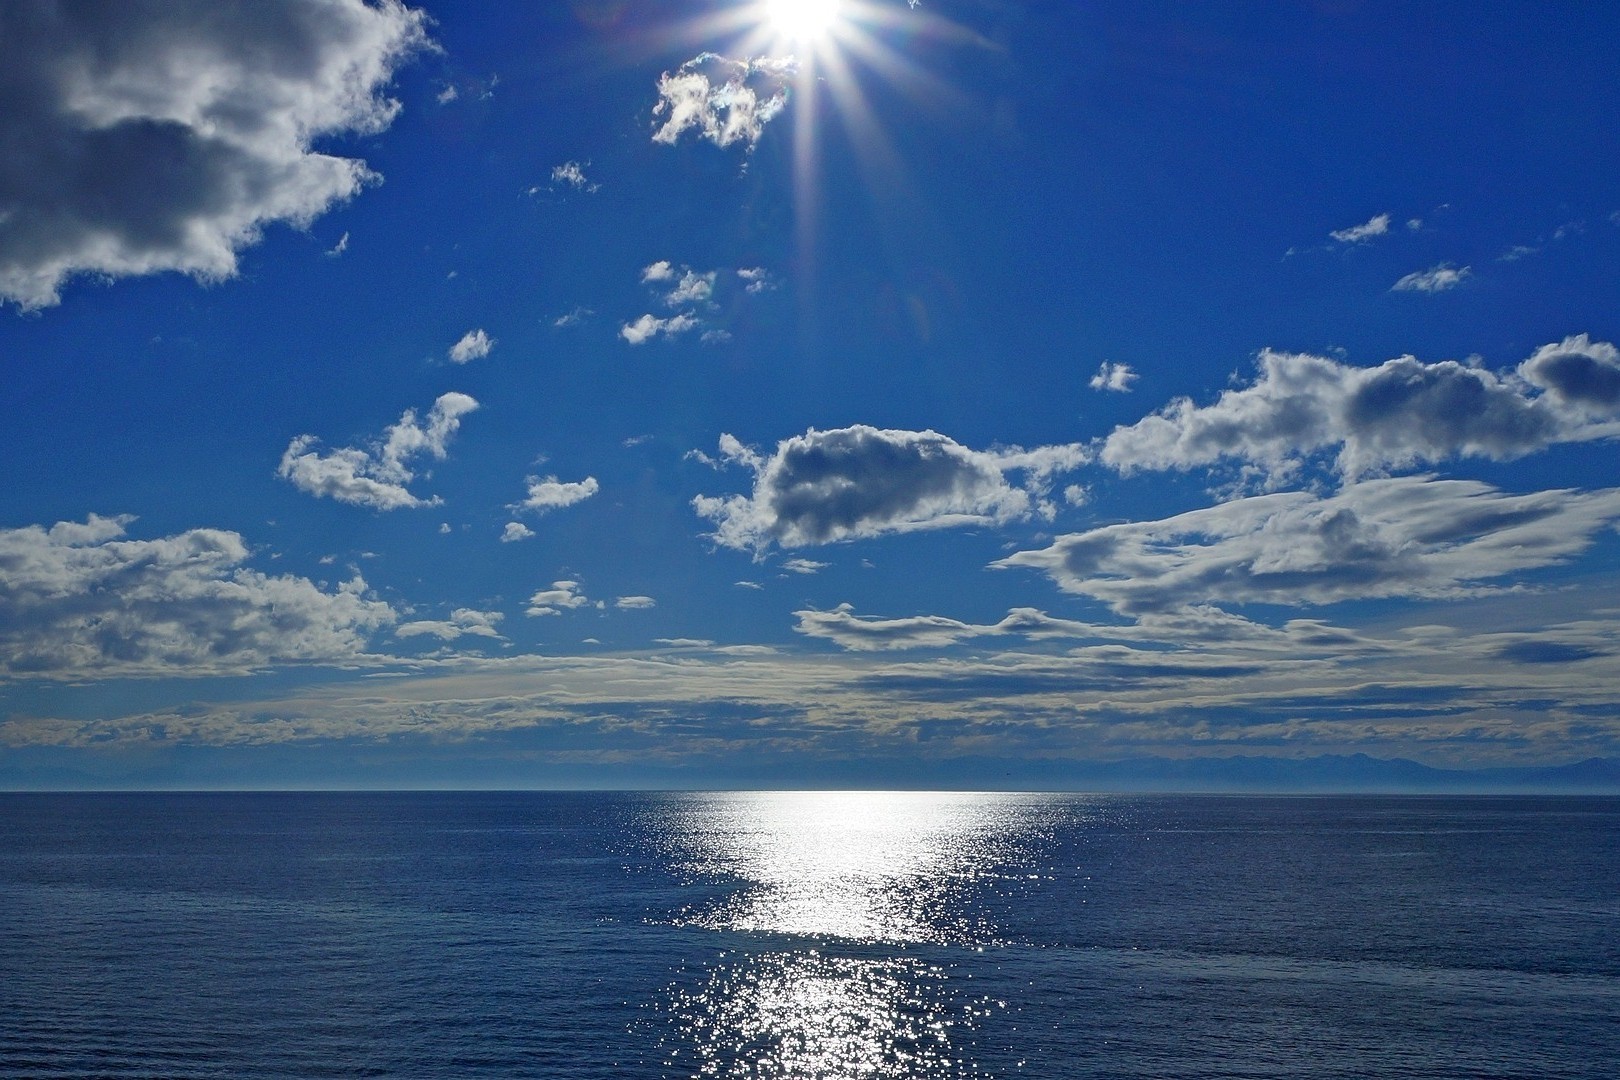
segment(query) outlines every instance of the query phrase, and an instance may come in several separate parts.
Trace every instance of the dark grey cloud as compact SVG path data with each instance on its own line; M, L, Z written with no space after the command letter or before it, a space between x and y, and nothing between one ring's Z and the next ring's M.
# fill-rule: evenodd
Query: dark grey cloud
M1051 475L1078 467L1089 455L1079 444L977 452L933 431L886 430L857 425L824 431L814 429L781 442L769 457L755 453L729 435L721 437L721 457L754 470L756 481L750 496L699 497L692 503L699 514L717 523L713 539L726 547L761 552L772 544L795 547L925 528L1002 522L1055 512L1044 496ZM1013 471L1024 475L1021 485L1007 479Z
M236 252L272 221L305 223L374 178L363 162L316 151L312 143L326 134L381 131L399 108L379 93L400 61L425 43L423 15L393 0L278 0L272 4L246 0L9 0L0 6L0 296L28 309L56 304L63 281L80 272L112 277L175 270L212 280L235 272Z
M1132 425L1116 429L1103 443L1099 460L1123 472L1145 469L1190 469L1229 460L1259 465L1275 480L1289 476L1314 454L1337 450L1336 467L1348 477L1468 456L1505 460L1532 453L1555 443L1614 436L1620 412L1620 361L1613 346L1581 336L1541 348L1515 372L1501 373L1453 361L1424 363L1406 355L1372 368L1358 368L1327 357L1266 351L1259 356L1259 374L1249 385L1224 392L1215 403L1202 407L1185 398Z
M371 597L359 576L331 591L295 575L270 576L245 567L249 552L239 533L200 528L152 540L127 539L124 531L133 518L89 516L88 521L0 530L0 675L79 679L121 676L230 674L274 663L305 662L352 664L366 660L365 643L372 632L395 622L398 614L386 603Z

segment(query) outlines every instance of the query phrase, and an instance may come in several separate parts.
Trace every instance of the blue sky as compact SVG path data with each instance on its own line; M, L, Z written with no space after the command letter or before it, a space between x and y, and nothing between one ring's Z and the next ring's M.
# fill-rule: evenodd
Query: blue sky
M1131 758L1369 754L1455 768L1554 764L1620 753L1620 504L1614 440L1620 433L1620 137L1595 62L1620 42L1620 14L1602 5L1164 4L971 2L399 4L312 0L278 5L13 3L0 17L0 351L7 474L0 518L0 782L134 785L927 783L1061 783L1066 769Z

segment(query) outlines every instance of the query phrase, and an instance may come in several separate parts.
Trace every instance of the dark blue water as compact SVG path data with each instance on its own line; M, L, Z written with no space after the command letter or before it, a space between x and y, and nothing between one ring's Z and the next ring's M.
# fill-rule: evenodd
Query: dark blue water
M1620 1076L1620 800L1508 798L1233 798L868 794L444 794L0 795L0 1076L147 1077L1591 1077Z

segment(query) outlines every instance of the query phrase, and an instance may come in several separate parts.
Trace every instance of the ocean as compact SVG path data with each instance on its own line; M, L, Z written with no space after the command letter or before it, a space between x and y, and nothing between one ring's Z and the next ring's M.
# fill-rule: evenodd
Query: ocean
M1227 797L869 792L784 793L249 793L0 795L0 1075L8 1077L545 1077L549 1078L1440 1077L1603 1078L1620 1076L1620 799L1565 797Z

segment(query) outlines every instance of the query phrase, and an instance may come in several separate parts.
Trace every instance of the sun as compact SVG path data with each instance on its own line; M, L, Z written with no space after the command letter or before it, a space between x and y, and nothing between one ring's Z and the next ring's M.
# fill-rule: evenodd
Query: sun
M809 44L820 40L831 34L840 19L843 0L761 0L765 20L778 35L789 40Z

